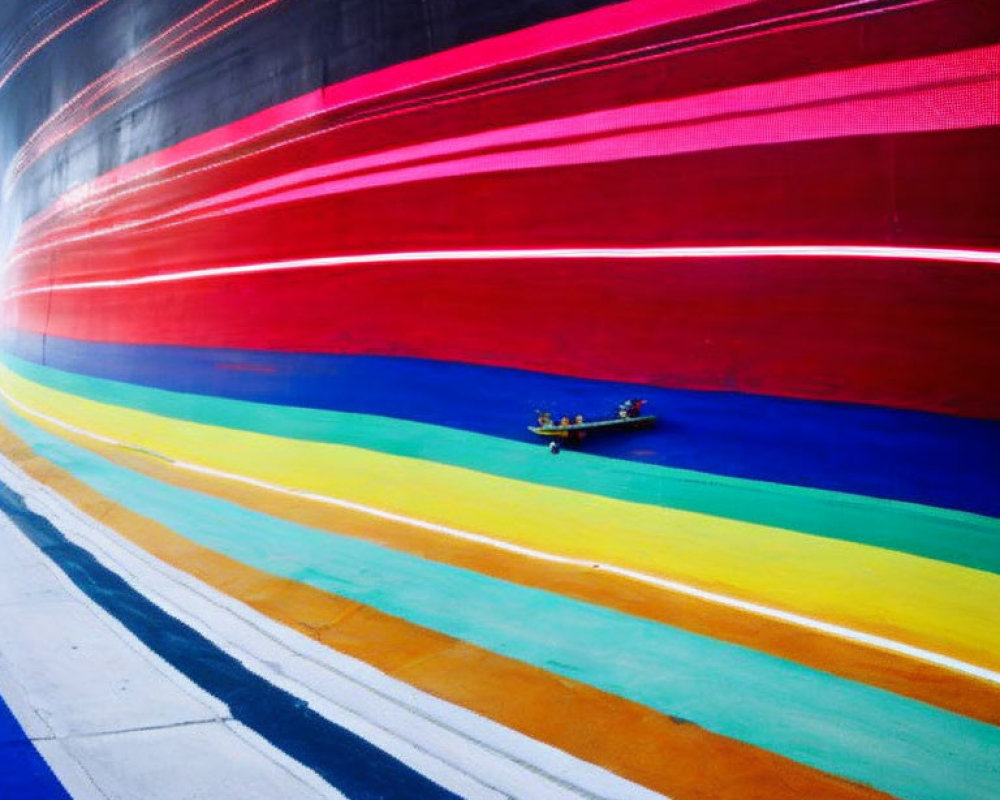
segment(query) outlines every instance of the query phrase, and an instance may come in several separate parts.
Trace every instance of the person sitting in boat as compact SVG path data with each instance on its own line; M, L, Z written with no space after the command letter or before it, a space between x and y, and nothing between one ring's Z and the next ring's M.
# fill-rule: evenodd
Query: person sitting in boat
M565 427L570 425L570 421L568 416L563 416L560 421L560 425L561 427Z
M618 416L623 419L630 418L634 418L640 416L642 407L646 401L638 398L634 398L621 403L618 408Z
M581 414L577 414L575 418L574 424L579 425L584 423L584 416Z
M550 412L539 412L538 417L538 427L552 427L552 416Z

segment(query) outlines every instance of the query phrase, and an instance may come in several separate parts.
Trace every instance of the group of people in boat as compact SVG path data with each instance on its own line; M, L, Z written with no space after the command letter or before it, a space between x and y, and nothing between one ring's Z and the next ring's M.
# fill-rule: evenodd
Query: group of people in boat
M561 417L558 423L554 422L552 414L546 411L538 414L538 426L543 428L552 427L568 427L572 425L582 425L585 420L583 414L578 414L573 418L566 416ZM617 407L617 417L621 419L634 418L641 415L642 407L647 401L637 398L633 398L622 402Z
M551 412L539 412L538 423L539 427L567 427L572 424L579 425L584 423L584 415L578 414L572 419L568 416L562 416L557 425L553 420Z

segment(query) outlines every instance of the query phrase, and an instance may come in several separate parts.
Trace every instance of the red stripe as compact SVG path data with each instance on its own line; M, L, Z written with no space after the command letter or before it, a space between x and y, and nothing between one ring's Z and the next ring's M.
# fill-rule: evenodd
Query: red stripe
M755 0L634 0L569 17L456 48L358 77L275 106L226 126L189 139L175 146L136 160L105 174L91 184L91 190L117 184L154 169L169 167L239 141L271 132L275 127L314 113L329 111L404 89L486 69L495 70L503 64L520 63L539 56L608 39L692 17L706 15L718 10L752 4Z
M101 201L35 230L33 243L103 230L109 225L183 208L175 226L127 230L28 253L7 272L7 287L355 253L544 247L881 243L1000 249L1000 160L995 93L978 93L977 75L996 82L997 46L936 56L937 48L996 34L950 21L945 11L971 7L947 0L860 20L853 19L597 67L585 59L665 41L702 41L704 18L642 40L666 6L652 2L625 4L436 56L333 87L323 94L245 121L155 158L205 154L204 147L255 131L308 137L222 167L197 161L198 172ZM606 264L459 264L302 273L76 293L23 297L10 307L14 324L64 337L112 341L406 355L520 367L599 378L880 404L981 416L1000 416L1000 389L995 380L997 271L980 265L756 260L748 263L656 262L611 268ZM325 115L314 127L273 131L289 110L316 106L362 116ZM204 200L254 204L223 216L188 220ZM470 94L429 100L419 92L433 82ZM482 75L525 78L516 88L482 84ZM539 65L576 66L579 72L533 73ZM730 15L771 7L766 3L721 10ZM617 29L594 24L621 15ZM246 155L237 147L212 158ZM276 190L297 192L274 204ZM410 146L394 163L385 154ZM392 104L422 98L417 108Z
M339 122L359 109L458 89L501 77L526 74L545 65L571 69L581 59L619 53L640 32L639 44L660 43L720 33L715 24L741 31L748 21L794 14L788 3L667 3L659 2L627 2L448 51L353 79L272 108L124 166L67 195L57 205L28 224L30 228L78 202L145 176L149 180L230 157L252 147L246 141L255 137L259 148L321 128L330 117ZM550 93L545 107L507 91L489 100L494 109L466 108L466 126L485 119L516 122L529 120L543 108L546 115L586 112L602 103L625 104L708 91L740 83L751 84L814 71L820 63L828 70L857 66L859 60L901 59L995 42L989 13L969 8L966 0L946 0L869 16L855 16L824 25L780 31L780 42L771 34L723 42L723 48L671 50L653 63L642 60L559 77L560 91ZM719 10L729 7L737 19L720 18ZM707 16L681 22L698 9ZM244 163L239 164L251 171L270 169ZM864 54L856 52L859 39L865 40ZM433 119L431 129L436 131L441 120ZM669 71L669 84L661 79ZM807 61L798 54L811 53Z
M703 96L630 106L423 143L291 171L182 205L159 215L145 214L104 218L105 230L134 221L154 226L215 213L226 215L276 204L401 183L483 173L662 156L758 144L775 144L813 139L901 132L931 131L987 126L998 120L996 64L1000 46L957 53L723 91Z
M897 243L996 248L1000 240L994 221L1000 217L1000 162L992 156L1000 145L1000 127L977 130L889 137L860 137L701 153L677 157L504 172L400 185L350 194L334 195L151 231L137 231L61 246L54 261L48 252L13 266L8 275L8 288L47 280L54 264L60 281L92 276L120 276L346 253L412 250L691 244L803 244Z
M376 353L509 366L602 379L868 403L990 417L1000 416L1000 397L994 377L1000 369L999 283L992 271L969 265L833 260L756 259L746 260L528 262L398 265L228 277L109 290L32 295L11 302L9 324L64 337L109 341L342 353Z

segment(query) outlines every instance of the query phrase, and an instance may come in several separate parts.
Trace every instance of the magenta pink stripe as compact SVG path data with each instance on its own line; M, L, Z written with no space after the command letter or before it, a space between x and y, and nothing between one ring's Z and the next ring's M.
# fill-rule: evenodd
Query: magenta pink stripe
M813 139L995 126L1000 120L999 44L960 52L850 69L713 92L702 95L606 110L421 144L302 169L225 192L146 219L120 219L116 224L79 235L54 238L11 255L16 259L70 242L81 241L141 227L178 224L298 201L391 185L485 173L657 157L751 145L769 145ZM412 163L435 158L434 163ZM367 169L367 174L349 176Z
M776 144L814 139L992 126L1000 120L998 64L1000 60L1000 44L961 52L864 67L718 91L699 96L617 108L421 144L302 169L213 196L147 219L120 220L115 225L76 236L58 237L15 254L17 259L66 243L160 223L179 224L291 202L385 186L466 175L665 156L733 147ZM379 170L351 177L337 177L364 170ZM440 160L423 165L411 162L435 158Z
M1000 45L944 55L877 65L721 91L695 97L630 106L437 141L311 167L261 181L181 207L170 215L180 215L339 175L492 148L555 142L559 139L613 135L624 147L617 156L621 159L754 144L851 135L977 127L998 123L997 68ZM566 149L548 149L540 160L521 161L521 168L607 159L607 145L593 143ZM510 153L465 161L473 173L496 164L512 169ZM440 166L410 173L414 176L440 177L463 173ZM624 130L668 126L683 126L652 134L620 136ZM375 177L369 185L361 181L352 186L386 185ZM872 97L858 97L859 87L871 93ZM565 160L573 152L579 154L580 161Z
M120 185L214 152L224 151L290 124L355 103L464 74L469 74L569 48L598 42L698 15L751 4L755 0L709 0L682 2L667 0L634 0L629 3L604 8L458 48L357 78L287 102L123 166L72 192L27 223L22 232L31 230L69 205L113 192ZM883 12L867 8L872 0L849 0L835 7L844 11L853 9L860 15ZM782 19L791 24L800 14L792 14ZM912 4L920 4L927 0L912 0Z
M634 0L620 5L614 5L463 46L360 76L283 103L124 165L103 175L88 185L88 194L210 153L268 133L282 126L345 106L409 88L560 51L566 48L590 44L679 20L753 3L757 0Z

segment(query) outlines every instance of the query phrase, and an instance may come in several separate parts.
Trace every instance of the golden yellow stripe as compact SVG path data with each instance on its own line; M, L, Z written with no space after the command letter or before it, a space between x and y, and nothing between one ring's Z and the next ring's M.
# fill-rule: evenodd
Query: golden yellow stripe
M34 477L145 550L277 620L337 650L360 659L420 689L467 708L678 800L769 800L776 797L823 798L827 800L888 800L888 795L817 770L747 744L712 733L686 721L665 716L640 705L420 627L343 598L256 570L184 539L161 524L120 507L39 455L0 425L0 449Z
M96 442L92 439L39 423L66 439L124 467L178 487L220 497L256 511L307 526L370 541L397 550L600 605L751 648L903 695L991 724L1000 725L1000 689L992 684L940 667L772 619L763 618L634 581L603 570L543 562L476 542L458 540L401 523L315 501L262 490L223 478L192 473L149 455Z
M14 398L35 410L87 430L185 461L299 490L336 497L552 553L634 569L880 635L995 669L1000 668L1000 577L972 569L865 546L694 513L632 503L507 479L449 466L336 445L300 441L191 423L91 401L42 387L3 369L3 385Z

